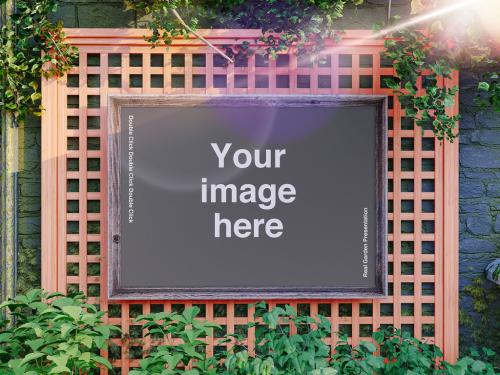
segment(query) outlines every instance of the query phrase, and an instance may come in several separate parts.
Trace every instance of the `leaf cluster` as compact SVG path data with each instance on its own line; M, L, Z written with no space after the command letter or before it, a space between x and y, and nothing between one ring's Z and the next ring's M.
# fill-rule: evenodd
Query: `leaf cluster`
M470 300L472 311L460 310L460 321L463 331L467 333L463 337L463 343L462 347L473 345L477 347L486 346L496 351L500 351L500 287L485 278L485 276L474 278L469 285L464 286L461 298ZM496 364L500 367L500 358L497 358Z
M450 78L454 67L444 52L444 47L428 35L419 30L408 28L395 31L385 42L385 50L382 55L393 62L396 76L385 80L385 84L397 95L406 116L415 120L416 125L423 129L432 129L437 139L441 140L445 139L452 142L457 136L457 128L459 115L450 115L449 110L454 106L456 94L458 90L458 86L447 87L446 80ZM422 77L421 89L419 89L419 77Z
M204 349L207 340L219 327L196 318L197 308L190 308L181 313L164 313L142 316L137 319L146 322L144 326L150 335L167 340L167 344L158 346L140 361L140 368L132 372L133 375L159 374L166 375L174 374L207 375L221 374L226 375L323 375L398 375L403 374L414 375L421 374L450 375L497 374L492 364L495 354L492 350L473 351L453 365L442 360L442 351L435 345L423 342L400 330L388 327L374 333L371 341L362 341L358 346L352 346L342 334L332 354L331 348L325 344L325 339L332 334L329 320L321 316L314 318L307 316L301 316L291 307L287 305L279 306L269 310L267 304L262 302L255 305L255 313L253 321L248 324L246 331L253 329L255 334L254 349L249 351L246 340L246 334L227 334L217 343L230 348L208 358Z
M493 375L497 374L491 362L495 355L493 351L484 349L481 353L474 351L468 356L458 360L455 365L442 360L442 351L436 346L419 340L413 337L408 333L392 327L388 327L373 333L371 342L365 341L354 347L348 344L344 336L335 349L335 353L332 358L333 367L342 374L351 375L369 375L373 374L388 375L398 375L402 374L413 375L419 374L426 375L461 375L484 374Z
M136 323L141 323L146 337L150 335L152 347L139 362L139 367L131 370L130 375L384 375L416 374L455 375L497 375L492 364L496 355L490 350L474 351L453 365L441 360L442 353L436 346L423 342L400 330L388 327L373 333L372 339L353 347L342 334L333 350L325 343L325 339L332 336L330 321L322 316L313 317L300 315L290 306L284 304L270 310L265 302L255 304L254 318L246 327L245 333L253 329L255 337L253 350L248 349L247 333L225 334L221 326L199 318L199 307L190 307L181 312L165 312L142 315L136 318ZM71 297L34 290L0 305L0 312L8 311L10 320L0 321L0 373L8 375L29 374L74 374L89 373L103 367L110 369L111 365L98 351L106 348L112 333L119 333L119 329L103 323L103 313L87 303L81 293ZM225 348L212 355L206 349L208 341Z
M103 324L103 312L98 312L95 306L86 303L82 294L78 294L72 297L67 297L57 293L49 294L40 290L33 290L24 295L20 295L1 304L0 311L8 312L9 320L2 321L0 328L0 373L5 375L66 374L75 374L92 370L103 366L110 369L111 365L108 360L99 354L99 350L106 348L112 331L120 331L116 327Z
M491 71L493 72L484 73L482 81L478 83L478 93L476 103L483 109L491 108L497 112L500 112L500 78L499 80L500 71Z
M171 375L183 374L190 375L206 374L211 375L216 373L217 360L213 357L208 357L205 350L206 344L205 338L213 335L213 330L220 327L213 323L196 318L200 310L197 306L185 309L182 313L165 312L142 315L136 318L136 322L142 322L147 335L158 342L145 358L141 360L139 369L132 370L129 375L148 375L152 374Z
M292 375L307 374L315 375L324 374L333 375L337 372L330 368L330 347L324 343L324 339L331 335L331 326L329 320L321 316L314 318L307 316L301 316L289 305L279 306L269 310L266 304L262 302L255 305L254 321L249 324L248 329L253 328L255 333L255 356L250 354L244 343L244 335L233 335L225 340L232 343L232 348L226 353L224 374L270 374L283 375L288 374Z
M0 76L0 109L13 113L19 120L23 120L27 114L31 112L40 115L42 109L40 105L41 94L39 88L39 80L42 76L46 77L61 76L72 66L76 58L76 49L65 42L61 24L54 24L48 19L49 14L56 11L57 5L55 0L18 0L16 4L16 11L2 27L0 31Z
M187 37L189 32L172 13L172 9L177 10L190 28L218 28L259 29L262 33L260 39L267 46L265 53L274 57L279 51L287 50L291 45L296 45L301 49L311 48L320 51L326 38L336 38L340 35L334 31L334 21L342 17L345 6L349 4L360 5L364 0L255 0L251 1L241 0L194 0L184 1L176 0L167 2L162 0L126 0L128 9L134 9L150 16L148 26L152 32L152 36L147 39L156 46L162 43L170 45L174 37L183 36ZM236 47L234 53L242 53L247 51L241 51Z

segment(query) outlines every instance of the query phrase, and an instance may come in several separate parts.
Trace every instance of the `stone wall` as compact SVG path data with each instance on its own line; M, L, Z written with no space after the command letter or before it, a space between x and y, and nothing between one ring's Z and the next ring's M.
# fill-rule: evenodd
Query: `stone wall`
M116 0L60 0L58 11L54 18L62 20L65 27L91 27L95 28L102 27L114 28L121 27L137 27L137 14L133 11L125 11L124 1Z
M460 112L462 116L460 126L460 253L460 271L461 287L470 283L471 279L481 275L487 264L500 255L500 114L487 111L480 111L474 103L474 99L476 95L477 77L462 71L460 83Z
M500 331L494 331L500 329L500 288L489 281L483 280L485 267L496 258L500 257L500 114L489 111L481 111L474 103L478 78L467 72L461 72L460 87L460 112L462 116L460 126L460 242L460 282L461 300L460 305L462 316L461 337L462 349L472 344L479 346L487 346L498 352L500 351Z
M38 118L29 118L24 125L21 126L19 134L19 239L18 271L19 275L17 284L19 292L23 292L29 289L40 285L40 240L41 220L40 216L41 174L40 147L41 143L40 122Z

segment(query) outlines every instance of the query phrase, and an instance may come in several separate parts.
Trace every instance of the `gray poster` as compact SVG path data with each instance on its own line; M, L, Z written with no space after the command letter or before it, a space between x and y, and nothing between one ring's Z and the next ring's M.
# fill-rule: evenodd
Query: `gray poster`
M371 295L385 295L385 224L385 159L384 102L381 98L341 100L280 97L260 97L252 98L165 98L159 101L127 101L125 96L118 98L115 132L109 145L116 156L111 163L112 182L117 180L118 186L110 185L111 195L116 188L115 227L111 226L113 254L111 297L120 298L199 298L297 297Z

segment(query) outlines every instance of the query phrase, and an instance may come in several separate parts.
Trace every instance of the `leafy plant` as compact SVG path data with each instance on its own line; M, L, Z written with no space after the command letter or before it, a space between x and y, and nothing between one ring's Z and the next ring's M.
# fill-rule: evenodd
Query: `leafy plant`
M39 115L41 110L40 101L41 97L38 80L42 77L62 76L72 65L76 57L76 49L65 42L61 24L53 24L49 19L49 14L56 11L57 5L55 0L18 0L16 4L16 11L2 27L0 33L0 84L0 109L9 111L15 115L19 120L23 120L28 113L32 112ZM4 4L7 0L0 0L0 4Z
M254 319L246 326L255 330L255 350L251 353L246 345L246 334L235 334L225 335L218 343L227 345L231 348L211 358L207 358L202 348L206 345L204 339L220 327L195 318L198 308L186 309L183 314L173 313L152 314L139 317L139 321L144 321L148 334L170 342L158 346L140 361L140 369L134 371L130 374L137 375L155 374L224 375L303 375L374 375L426 374L447 375L496 375L495 369L492 364L496 355L493 351L486 349L471 352L469 356L461 358L455 365L442 361L442 351L434 345L423 342L400 330L389 327L373 333L372 341L363 341L355 347L349 344L346 337L341 335L333 353L323 340L331 335L330 321L322 317L299 316L293 308L287 305L276 307L270 310L263 301L255 305Z
M151 338L152 347L139 362L139 367L131 370L130 375L364 375L434 374L439 375L496 375L494 364L496 354L491 350L473 351L453 364L442 361L440 349L391 327L373 333L371 341L363 341L354 348L342 334L333 351L323 340L331 335L330 321L323 317L300 316L291 306L284 305L269 310L266 303L262 302L255 305L254 320L247 325L255 331L255 350L251 352L246 345L246 334L223 334L220 326L197 317L200 310L197 306L186 309L182 312L164 312L138 316L137 321ZM33 290L25 295L21 295L0 305L0 312L9 312L10 320L0 321L0 373L5 375L36 374L74 374L91 373L101 367L112 368L108 360L98 354L100 349L105 349L113 331L119 332L118 328L102 323L103 312L98 312L94 306L86 303L82 294L67 297L60 294L49 294L40 290ZM210 357L206 352L207 341L218 340L214 337L220 337L218 344L227 345L228 349Z
M470 355L463 358L459 359L456 365L445 364L445 368L450 375L471 375L475 374L496 375L498 374L497 369L495 369L493 364L492 364L496 357L496 353L489 349L484 348L480 351L474 350L470 350Z
M247 348L242 344L244 337L240 335L233 335L225 341L235 340L232 347L226 354L224 374L256 374L265 373L281 375L289 374L332 375L337 374L333 369L329 368L330 352L329 346L323 340L331 334L331 326L329 321L321 316L314 318L307 316L299 316L292 306L276 307L269 311L266 304L262 302L255 305L254 321L248 325L255 328L255 356L250 355Z
M110 369L111 365L108 360L98 354L100 349L106 348L108 340L112 331L120 330L113 326L103 324L102 319L104 312L98 312L95 306L86 303L83 294L78 294L72 297L67 297L57 293L49 294L40 290L33 290L24 295L20 295L1 304L0 311L4 313L8 311L10 320L3 321L0 327L0 374L49 374L68 373L75 374L92 370L103 366Z
M144 322L143 328L147 331L146 336L167 341L163 344L160 344L154 347L147 357L141 360L139 369L131 371L130 375L170 374L168 375L183 374L188 375L205 374L209 375L216 374L216 368L217 362L215 358L208 358L204 349L207 344L202 340L212 334L212 330L220 327L216 324L200 320L196 318L200 310L195 306L184 310L181 314L172 312L168 313L164 312L138 316L136 322Z
M483 73L483 81L479 82L478 87L478 96L476 101L482 109L493 108L496 112L500 112L500 90L499 71L492 71L494 72Z

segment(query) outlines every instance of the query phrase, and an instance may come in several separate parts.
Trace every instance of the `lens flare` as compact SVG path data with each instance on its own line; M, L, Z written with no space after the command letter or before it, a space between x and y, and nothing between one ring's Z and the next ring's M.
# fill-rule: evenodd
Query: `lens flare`
M485 30L489 35L496 43L500 43L500 0L480 0L478 4L474 6L473 10L476 15L478 19L481 23Z
M490 23L498 30L499 20L500 0L463 0L461 1L453 1L453 3L437 8L425 13L411 18L405 21L378 31L364 38L343 41L341 45L328 48L321 52L322 54L327 53L331 53L338 49L343 49L349 46L363 45L369 40L379 39L393 33L408 27L413 26L435 19L445 16L451 16L452 13L469 8L477 11L484 22L489 24Z

